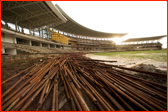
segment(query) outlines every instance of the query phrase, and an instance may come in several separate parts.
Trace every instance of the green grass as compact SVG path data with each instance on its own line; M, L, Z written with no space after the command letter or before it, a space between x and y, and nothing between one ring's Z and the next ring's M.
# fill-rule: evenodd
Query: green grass
M163 62L167 62L167 50L153 50L151 51L134 51L118 52L114 52L98 53L94 53L94 55L108 56L116 58L115 57L125 58L129 58L129 59L133 58L144 59L151 59L157 61Z

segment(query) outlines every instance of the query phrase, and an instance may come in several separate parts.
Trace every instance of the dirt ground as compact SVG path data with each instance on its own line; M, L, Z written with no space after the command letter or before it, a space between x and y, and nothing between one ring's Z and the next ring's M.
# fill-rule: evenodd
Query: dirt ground
M140 62L144 61L143 59L135 58L130 58L132 59L126 58L117 57L115 56L116 57L110 56L102 56L91 54L86 54L85 56L90 58L92 59L105 60L114 61L118 61L115 63L104 62L104 63L109 64L119 65L126 66L133 65ZM148 61L140 65L134 67L134 69L142 70L146 71L155 72L163 74L167 74L167 62L162 62L156 61L151 59L151 60ZM157 78L150 75L143 74L141 73L137 73L133 72L133 74L140 78L141 78L151 81L162 84L163 85L167 86L167 79L166 79L159 77ZM134 54L137 55L147 55L142 53L140 54ZM148 60L147 58L146 60Z
M117 61L117 63L113 63L113 64L120 65L128 65L135 64L139 62L144 61L144 59L134 58L123 58L119 56L118 57L108 56L102 56L91 54L86 54L86 57L88 57L92 59L106 60L113 61ZM153 60L151 60L144 63L145 64L151 64L157 67L167 69L167 62L161 62ZM137 55L147 55L145 54L141 54L143 53L139 54ZM146 60L148 60L147 58Z

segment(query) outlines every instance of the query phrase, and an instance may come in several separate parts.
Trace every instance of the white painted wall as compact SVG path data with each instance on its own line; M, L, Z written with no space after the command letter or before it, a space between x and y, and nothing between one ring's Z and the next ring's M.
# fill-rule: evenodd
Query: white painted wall
M16 42L16 38L14 38L14 35L9 34L5 34L5 42L14 43Z
M16 55L17 53L16 49L5 49L5 53L12 55Z
M1 53L5 53L5 48L1 46Z
M15 43L17 43L16 38L17 37L13 37L13 43L17 44Z
M1 32L1 42L4 42L5 41L5 37L4 33Z

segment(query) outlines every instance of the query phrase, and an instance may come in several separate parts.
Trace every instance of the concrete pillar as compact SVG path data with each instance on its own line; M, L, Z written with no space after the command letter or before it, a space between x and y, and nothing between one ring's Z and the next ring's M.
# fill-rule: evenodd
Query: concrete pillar
M48 41L50 37L50 30L49 32L50 27L48 27Z
M43 33L43 26L41 32L42 30L42 38L44 38Z
M24 33L24 29L22 27L22 33Z
M5 53L5 48L3 47L1 47L1 53Z
M13 43L16 44L17 43L16 38L17 37L13 37Z
M8 29L8 24L9 23L5 22L5 28Z
M30 39L29 41L29 45L32 46L32 43Z
M33 28L33 36L35 36L35 33Z
M40 27L39 30L39 37L41 37L41 31L40 33L41 29Z
M15 27L16 33L18 31L17 24L17 20L15 23Z
M31 35L31 25L29 28L29 35Z
M48 44L48 48L50 48L50 44Z
M40 41L40 47L42 47L42 43Z

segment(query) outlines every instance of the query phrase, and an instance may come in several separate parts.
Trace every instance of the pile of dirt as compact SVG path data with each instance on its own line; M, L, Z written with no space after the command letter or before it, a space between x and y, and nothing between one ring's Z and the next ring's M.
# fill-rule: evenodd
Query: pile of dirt
M154 76L141 73L136 72L132 72L132 74L139 78L141 78L154 82L161 84L166 86L167 84L167 79L166 78L158 77ZM156 69L158 67L153 66L155 65L149 64L142 64L138 66L133 67L135 68L134 69L142 70L145 71L154 72L162 74L165 74L166 76L167 72L168 71L164 71Z

